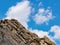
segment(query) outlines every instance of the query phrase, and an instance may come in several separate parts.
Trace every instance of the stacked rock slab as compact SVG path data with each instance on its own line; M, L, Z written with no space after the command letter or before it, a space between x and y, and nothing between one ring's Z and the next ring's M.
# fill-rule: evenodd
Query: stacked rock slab
M56 45L51 41L50 40L50 39L45 36L46 37L40 38L36 35L37 34L32 33L28 30L16 20L14 19L8 20L10 19L6 19L4 20L0 20L0 45Z

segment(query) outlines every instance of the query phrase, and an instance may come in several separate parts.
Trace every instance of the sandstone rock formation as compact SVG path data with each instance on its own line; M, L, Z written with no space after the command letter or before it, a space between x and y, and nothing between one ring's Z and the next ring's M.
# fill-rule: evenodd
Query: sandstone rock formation
M36 35L37 34L32 33L23 26L16 20L15 19L11 19L11 20L6 19L4 20L0 20L0 45L56 45L51 41L50 40L50 39L45 36L46 37L40 38Z

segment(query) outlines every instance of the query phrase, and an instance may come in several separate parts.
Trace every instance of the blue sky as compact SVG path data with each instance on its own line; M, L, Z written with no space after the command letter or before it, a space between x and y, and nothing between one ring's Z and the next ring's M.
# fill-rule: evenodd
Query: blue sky
M31 32L36 33L37 35L41 37L41 36L43 37L45 35L52 39L54 42L56 42L56 45L59 45L60 44L60 38L59 37L60 37L60 5L59 5L60 4L60 0L2 0L0 1L0 21L1 19L12 19L13 18L17 19L21 24L24 25L25 27L28 28ZM43 35L43 36L42 36Z

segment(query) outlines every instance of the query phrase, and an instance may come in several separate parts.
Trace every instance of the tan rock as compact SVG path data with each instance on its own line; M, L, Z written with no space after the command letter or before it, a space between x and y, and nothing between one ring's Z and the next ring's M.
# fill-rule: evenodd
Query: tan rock
M32 33L28 30L16 20L14 19L8 20L10 19L6 19L4 20L0 20L0 45L55 45L49 38L45 36L46 37L40 38L36 35L37 34Z

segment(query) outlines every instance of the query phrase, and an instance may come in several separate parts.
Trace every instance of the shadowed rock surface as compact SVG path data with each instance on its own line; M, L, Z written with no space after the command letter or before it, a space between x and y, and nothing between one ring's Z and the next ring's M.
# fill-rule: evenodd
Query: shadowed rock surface
M36 35L37 34L32 33L23 26L16 20L15 19L11 19L11 20L6 19L4 20L0 20L0 45L55 45L49 38L45 36L46 37L40 38Z

